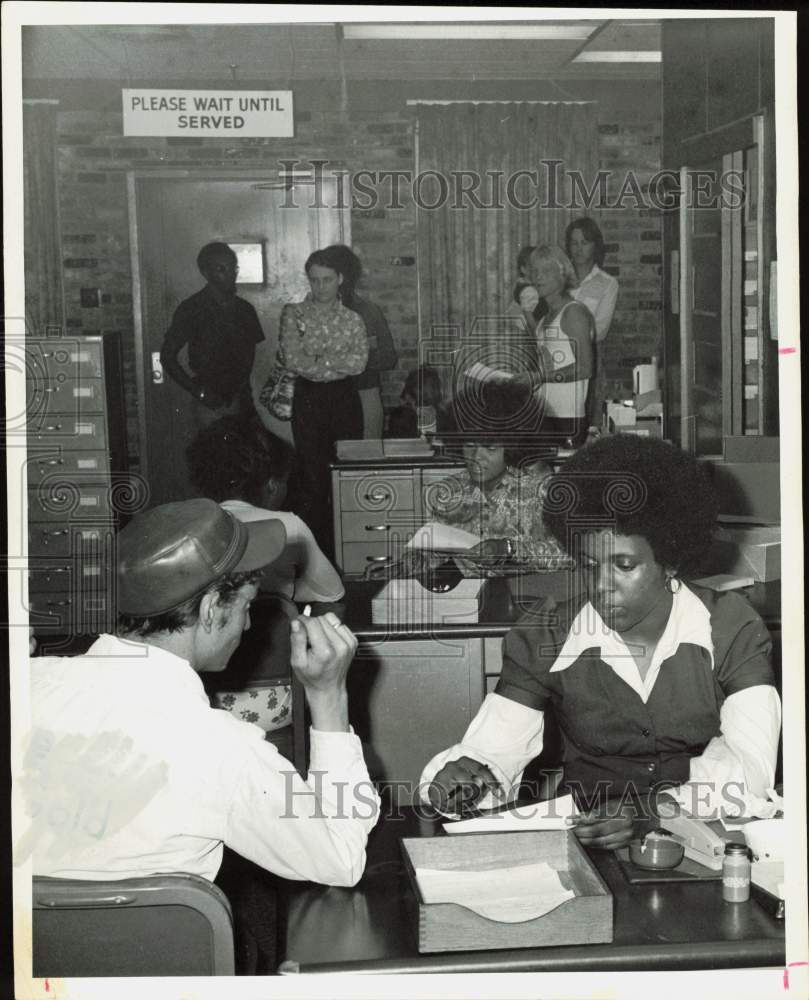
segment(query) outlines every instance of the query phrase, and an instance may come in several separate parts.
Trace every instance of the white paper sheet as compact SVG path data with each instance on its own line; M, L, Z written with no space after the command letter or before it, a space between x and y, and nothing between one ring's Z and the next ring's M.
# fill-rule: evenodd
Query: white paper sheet
M444 823L444 830L449 834L548 830L565 830L570 828L566 822L566 818L574 816L578 813L571 795L565 795L558 798L513 808L508 810L470 819Z
M476 545L481 541L480 536L457 527L433 522L428 522L417 530L407 544L408 548L464 551Z
M545 862L481 871L455 870L416 869L416 878L425 903L458 903L491 920L513 923L535 919L554 909L576 894L562 886L558 873Z

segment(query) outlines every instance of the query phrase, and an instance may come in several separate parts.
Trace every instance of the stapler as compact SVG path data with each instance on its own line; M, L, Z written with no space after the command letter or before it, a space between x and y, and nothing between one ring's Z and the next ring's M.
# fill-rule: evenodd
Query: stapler
M703 866L716 871L722 870L726 841L712 830L705 822L682 814L662 821L666 830L670 832L684 847L685 856Z

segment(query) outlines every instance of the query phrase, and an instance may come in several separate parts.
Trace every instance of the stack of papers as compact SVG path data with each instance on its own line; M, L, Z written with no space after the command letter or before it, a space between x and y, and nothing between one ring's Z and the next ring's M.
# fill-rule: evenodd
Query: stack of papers
M487 919L511 923L532 920L551 911L576 894L562 886L558 873L545 862L540 863L480 871L423 869L415 869L416 879L425 903L454 903L467 907Z

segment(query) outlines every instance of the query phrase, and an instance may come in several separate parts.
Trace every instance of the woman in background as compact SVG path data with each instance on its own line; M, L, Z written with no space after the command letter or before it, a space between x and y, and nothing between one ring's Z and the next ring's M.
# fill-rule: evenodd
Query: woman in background
M443 401L442 388L439 375L436 369L430 366L421 366L408 373L401 394L401 406L390 410L388 424L388 436L410 438L439 434L451 427L451 418L448 407Z
M525 323L529 334L533 337L538 321L547 310L547 305L540 298L530 279L530 263L531 255L536 248L533 244L521 247L517 257L517 269L518 277L512 293L512 299L506 311L507 315L520 317Z
M600 228L591 218L583 217L569 223L565 235L565 248L575 270L578 283L571 291L573 297L588 308L593 316L595 324L594 363L594 374L591 380L587 406L588 424L601 426L606 383L603 345L610 329L618 294L618 281L601 269L605 258L605 244Z
M543 405L542 435L548 439L567 446L577 447L585 440L588 425L586 407L588 389L593 370L594 321L589 309L573 299L572 290L576 284L576 275L571 262L560 247L545 245L535 249L531 256L531 278L539 294L547 303L548 311L537 325L536 340L540 363L539 374L527 376L533 384L540 382L539 396Z
M536 461L527 466L533 457L535 439L540 417L536 401L529 389L507 383L485 382L471 387L453 400L454 439L461 445L465 469L433 485L424 497L426 528L432 523L460 528L479 537L481 541L469 552L490 557L506 557L533 572L555 571L570 567L570 561L547 531L542 519L542 499L545 481L552 471L544 463ZM422 572L429 561L429 548L426 555L409 556Z
M344 262L332 250L317 250L306 260L305 269L311 291L302 302L286 305L282 311L280 324L279 353L287 369L296 374L291 423L298 461L292 509L309 525L322 550L330 554L333 548L329 465L333 458L336 440L362 438L363 416L359 395L353 378L365 370L368 357L368 340L363 319L340 302L340 289L345 280Z
M397 361L397 354L388 324L383 312L376 304L358 296L355 291L362 275L362 265L356 254L347 245L338 244L327 247L327 252L333 255L343 273L340 295L343 305L357 313L364 321L369 346L368 361L364 372L353 378L359 393L363 414L363 437L376 439L381 438L383 433L384 417L380 388L380 373L395 368Z

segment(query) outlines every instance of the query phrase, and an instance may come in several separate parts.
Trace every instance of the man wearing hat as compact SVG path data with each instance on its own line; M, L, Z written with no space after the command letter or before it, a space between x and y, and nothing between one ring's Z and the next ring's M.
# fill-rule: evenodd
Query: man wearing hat
M25 828L15 853L18 863L33 855L33 874L102 880L175 872L194 873L213 880L222 862L223 842L247 859L283 877L352 886L363 873L367 835L377 819L379 801L368 777L360 743L348 726L346 676L357 641L334 614L291 622L291 665L304 687L312 720L310 769L306 783L257 727L209 706L199 673L223 670L250 622L249 611L262 569L279 557L286 545L283 524L272 519L243 524L211 500L198 499L160 506L135 518L118 536L118 635L101 635L84 656L31 659L32 727L17 788L24 798Z

